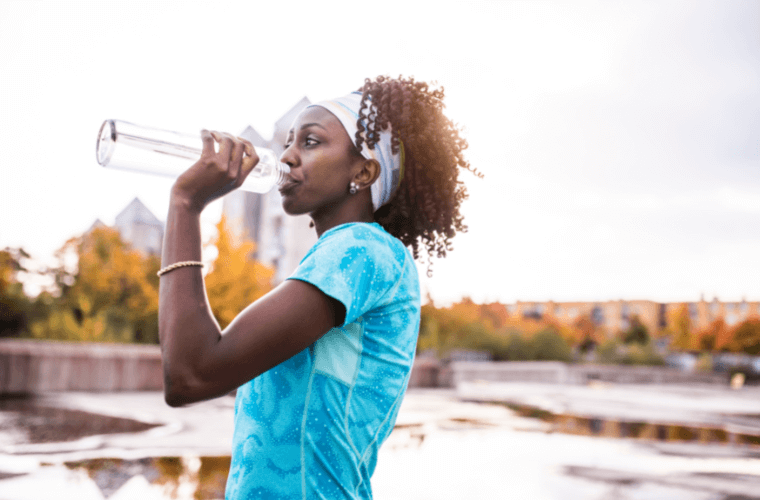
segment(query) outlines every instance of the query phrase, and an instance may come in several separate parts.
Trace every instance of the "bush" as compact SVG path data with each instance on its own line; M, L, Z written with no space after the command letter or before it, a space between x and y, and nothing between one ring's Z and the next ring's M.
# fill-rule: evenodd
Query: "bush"
M597 348L597 361L604 364L618 364L622 358L622 354L620 348L620 342L613 338L605 341Z
M630 345L620 360L620 363L630 365L638 365L661 366L666 364L664 358L657 353L652 342L647 343L642 345L637 343Z
M525 339L521 333L514 331L512 331L505 337L507 341L499 353L494 353L494 358L499 360L510 361L525 361L534 359L533 345Z
M633 316L630 323L630 327L623 333L623 340L625 344L634 344L645 345L649 343L650 337L647 328L641 321L638 316Z
M538 332L531 340L533 347L533 359L545 361L561 361L568 362L572 360L572 349L565 339L553 328L547 328Z
M471 322L461 326L455 337L449 338L442 349L444 357L448 356L453 350L485 351L491 353L493 360L504 360L508 359L509 346L511 342L510 337L492 332L482 322Z

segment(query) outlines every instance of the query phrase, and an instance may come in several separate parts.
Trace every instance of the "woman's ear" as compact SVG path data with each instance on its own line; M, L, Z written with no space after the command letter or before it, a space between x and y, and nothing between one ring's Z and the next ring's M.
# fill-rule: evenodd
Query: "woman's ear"
M354 177L354 181L361 187L367 187L373 184L380 174L380 165L375 159L364 159L362 163L361 169L358 174Z

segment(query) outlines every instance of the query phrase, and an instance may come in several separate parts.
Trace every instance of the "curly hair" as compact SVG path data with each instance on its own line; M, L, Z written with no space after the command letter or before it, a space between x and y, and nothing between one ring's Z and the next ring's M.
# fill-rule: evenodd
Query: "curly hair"
M412 78L380 76L373 80L367 79L361 88L362 98L357 126L356 145L360 150L365 139L361 134L366 131L366 145L372 150L379 140L379 133L391 127L393 154L398 153L403 142L404 164L403 180L390 201L374 213L374 220L410 248L415 259L419 258L421 245L426 249L429 276L432 271L432 256L442 258L452 249L451 240L457 232L467 232L460 210L461 202L469 197L465 186L458 178L460 169L468 170L482 179L482 174L470 166L462 154L468 143L459 135L460 131L443 113L444 88L430 88L427 83L417 82Z

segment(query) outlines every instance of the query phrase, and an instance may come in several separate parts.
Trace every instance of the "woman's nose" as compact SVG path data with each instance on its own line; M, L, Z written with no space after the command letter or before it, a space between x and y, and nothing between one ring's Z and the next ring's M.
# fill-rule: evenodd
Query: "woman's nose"
M291 144L290 146L286 145L283 151L280 156L279 161L286 164L291 167L293 167L295 163L295 158L292 149Z

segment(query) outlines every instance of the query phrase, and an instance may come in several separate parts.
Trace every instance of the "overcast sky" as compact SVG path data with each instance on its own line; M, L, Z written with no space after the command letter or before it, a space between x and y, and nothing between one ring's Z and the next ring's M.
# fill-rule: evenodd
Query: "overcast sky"
M170 180L103 169L95 162L94 147L98 128L106 117L190 133L206 127L239 133L249 124L269 138L274 121L305 95L313 101L345 94L361 85L365 77L402 74L439 82L446 88L448 116L465 128L469 160L487 177L463 176L472 196L463 209L471 231L454 239L454 252L434 266L434 278L423 280L423 288L442 304L468 295L477 301L554 301L638 299L672 301L760 299L760 1L495 2L255 2L0 1L0 248L21 246L43 263L70 237L80 234L98 217L108 224L136 196L160 218L165 220ZM203 214L206 230L221 213L219 202Z

